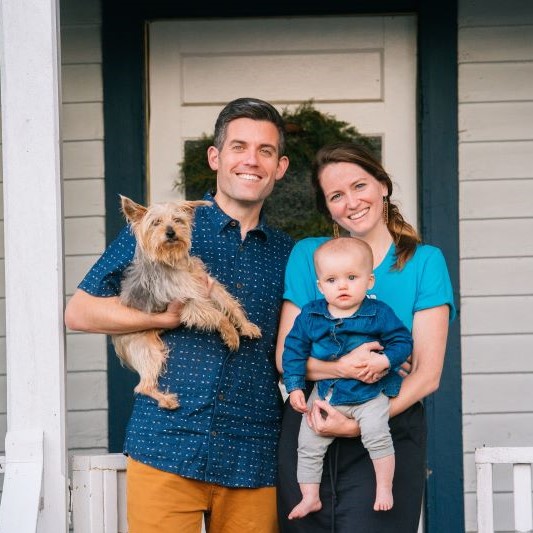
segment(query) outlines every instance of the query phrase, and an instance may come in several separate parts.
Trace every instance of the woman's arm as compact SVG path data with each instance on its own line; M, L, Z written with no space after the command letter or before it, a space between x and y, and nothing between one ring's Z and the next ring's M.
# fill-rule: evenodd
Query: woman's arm
M411 372L404 379L398 396L391 399L390 410L390 417L396 416L438 389L444 361L449 321L449 309L446 305L415 312L412 332L414 344ZM356 422L345 417L333 408L326 402L317 400L312 410L307 416L308 423L313 430L320 435L339 437L354 437L359 435L360 431ZM326 418L322 417L322 412L327 414Z
M308 379L315 381L325 379L345 378L352 379L357 379L369 383L375 382L381 376L377 375L372 378L368 377L368 362L378 357L383 359L385 366L388 366L388 360L385 355L376 354L384 347L377 341L372 341L360 345L349 353L344 355L336 361L326 361L310 358L307 365L307 373Z
M111 335L128 333L150 329L170 329L178 326L180 322L180 316L182 304L175 302L170 303L165 313L145 313L136 309L122 305L117 297L96 297L78 288L67 304L65 311L65 325L72 330L107 334Z
M403 380L399 395L391 400L390 416L392 417L404 411L438 389L443 368L449 324L449 308L446 304L416 312L414 316L412 332L414 343L411 372Z
M331 408L327 402L317 402L311 411L307 412L307 419L309 424L317 433L325 435L353 437L360 435L359 426L355 420L347 418L334 408ZM292 327L296 318L300 313L300 308L290 301L285 300L282 305L276 347L276 363L278 371L283 374L282 361L282 356L284 347L285 339ZM324 420L318 407L318 403L325 403L324 410L328 412L328 418ZM312 364L316 362L331 366L331 371L336 363L328 363L312 359ZM309 374L309 368L310 364L308 360L308 375L309 379L323 379ZM334 377L330 372L326 377Z
M300 308L290 301L286 300L282 304L276 344L276 365L279 372L281 375L283 373L282 362L282 358L284 347L285 339L292 327L296 318L300 313Z

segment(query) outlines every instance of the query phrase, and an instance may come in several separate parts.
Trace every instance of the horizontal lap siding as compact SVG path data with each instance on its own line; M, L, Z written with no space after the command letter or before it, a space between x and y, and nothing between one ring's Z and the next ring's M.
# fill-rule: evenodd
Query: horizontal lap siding
M0 456L5 455L5 438L7 430L7 416L6 405L7 401L6 370L6 349L5 326L5 272L4 249L4 221L3 198L3 165L0 165ZM2 491L4 474L0 474L0 499ZM2 149L1 128L0 131L0 158L2 155ZM1 119L1 108L0 110L0 121Z
M509 2L462 0L459 4L459 132L462 348L463 388L463 429L465 484L465 510L467 531L476 531L476 517L474 449L481 446L530 446L533 438L533 255L533 69L533 4L527 0L513 0ZM496 531L504 531L513 529L512 494L512 473L502 465L494 470Z
M6 407L7 398L6 375L6 349L5 326L5 272L4 249L4 221L3 198L3 165L0 165L0 303L1 307L0 314L0 325L1 329L0 338L0 456L5 455L5 438L7 430L7 416ZM0 158L2 154L1 109L0 106ZM0 473L0 499L1 495L4 475Z
M472 143L462 143L459 147L459 162L461 185L470 180L497 180L530 179L533 166L533 141L523 141L503 142L496 144L492 142L478 142ZM500 164L503 159L505 165Z
M492 332L490 334L464 335L462 341L463 367L463 375L474 374L487 374L507 372L533 372L533 334L496 334Z
M101 27L100 0L62 0L60 8L62 77L62 129L63 141L62 164L64 199L65 262L66 294L68 298L87 269L103 250L105 245L104 173L101 55L100 33ZM69 333L67 337L67 407L68 411L67 434L69 453L101 453L107 451L106 345L104 336L94 336ZM7 429L6 400L5 303L3 219L3 182L0 182L0 456L4 453L5 436ZM0 475L0 490L3 481Z
M101 10L99 0L63 0L61 4L62 70L62 91L63 175L65 258L65 290L67 299L71 296L80 280L105 248L105 207L103 97L101 37ZM104 335L83 334L67 331L67 434L69 454L107 453L107 384L106 339Z

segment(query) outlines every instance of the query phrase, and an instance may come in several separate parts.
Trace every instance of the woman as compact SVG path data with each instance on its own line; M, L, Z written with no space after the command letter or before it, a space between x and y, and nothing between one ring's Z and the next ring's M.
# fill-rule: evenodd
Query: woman
M392 180L369 150L353 143L338 143L323 147L317 154L313 176L318 208L333 219L335 236L339 225L350 234L366 241L373 250L375 283L371 294L389 304L412 333L414 341L410 373L404 378L399 395L391 400L390 423L396 456L396 471L393 484L394 506L390 511L374 512L375 478L371 460L361 443L357 423L334 410L324 401L317 401L307 417L310 425L319 434L350 438L337 438L327 453L321 488L322 509L299 520L288 520L287 516L300 497L296 476L297 437L301 416L286 403L279 448L278 511L281 532L392 533L417 532L425 482L426 429L422 400L438 388L443 365L449 321L454 317L453 293L444 257L438 248L422 244L415 229L404 220L396 205L391 202ZM303 239L294 247L287 266L284 298L278 335L277 362L280 373L284 339L304 304L321 296L317 289L312 252L329 237ZM372 382L381 376L364 376L359 367L382 346L375 342L365 344L335 362L310 359L307 368L309 380L350 377Z

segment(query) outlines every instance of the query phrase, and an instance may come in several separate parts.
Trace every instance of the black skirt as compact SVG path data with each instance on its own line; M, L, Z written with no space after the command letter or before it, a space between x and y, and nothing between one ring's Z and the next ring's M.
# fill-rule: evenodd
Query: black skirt
M296 477L298 435L302 415L293 410L288 400L285 405L278 455L278 475L277 492L280 533L417 533L426 478L426 425L423 405L419 402L389 421L395 450L396 464L393 485L394 507L389 511L374 511L376 480L372 462L360 438L338 438L331 444L325 458L320 494L323 508L318 512L309 514L302 519L288 520L287 515L301 499L301 493Z

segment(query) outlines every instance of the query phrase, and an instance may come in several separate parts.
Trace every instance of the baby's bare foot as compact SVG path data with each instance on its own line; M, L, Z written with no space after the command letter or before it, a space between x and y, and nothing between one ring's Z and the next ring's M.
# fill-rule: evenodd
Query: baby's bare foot
M295 506L288 516L290 520L304 517L310 513L319 511L322 507L321 501L317 499L307 499L303 498L299 504Z
M376 497L374 505L374 511L386 511L390 510L393 506L393 500L392 489L388 488L383 488L377 487L376 492Z

